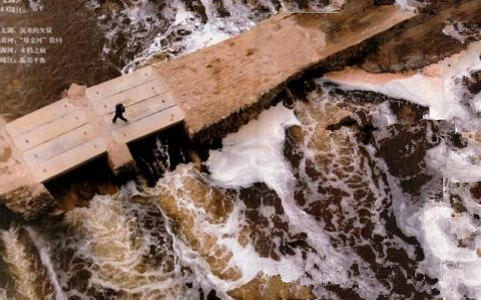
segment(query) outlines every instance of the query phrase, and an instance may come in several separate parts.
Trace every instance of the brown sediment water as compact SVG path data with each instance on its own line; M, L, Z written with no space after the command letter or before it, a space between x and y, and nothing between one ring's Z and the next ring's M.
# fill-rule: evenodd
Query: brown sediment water
M392 126L377 117L389 105L386 101L365 100L363 94L349 93L318 87L304 98L295 103L292 110L276 105L223 141L224 147L213 152L207 162L207 170L199 171L193 163L181 164L163 174L153 187L138 186L132 181L112 195L96 195L81 207L73 207L62 216L40 220L33 228L45 246L54 275L65 297L80 295L88 298L157 299L218 297L222 299L276 299L280 298L314 299L322 295L333 299L383 297L432 297L438 294L436 279L430 277L423 268L424 253L418 241L402 232L393 216L393 198L387 177L399 169L402 180L412 180L414 176L396 166L397 158L385 156L393 150L409 156L411 152L384 138L384 131L397 130L395 136L410 135L410 128L418 128L412 139L421 141L428 134L426 125ZM222 177L235 175L244 164L250 167L237 174L239 185ZM421 174L428 171L421 163L418 172L421 186L430 181ZM242 183L244 176L259 176L256 183ZM270 136L263 134L266 129L278 131ZM400 288L389 289L394 281ZM21 251L36 251L35 246ZM382 159L375 157L375 147ZM418 151L425 151L419 143ZM271 139L280 140L271 145ZM390 160L386 167L383 159ZM344 122L348 116L352 121Z
M15 46L17 53L21 53L23 47L38 47L38 45L20 43L20 37L35 37L35 35L20 34L20 27L50 27L53 33L48 36L62 38L62 43L50 44L48 40L40 44L46 48L46 64L0 64L1 77L0 82L4 90L0 96L0 114L9 121L60 99L63 92L73 83L91 85L111 78L119 74L115 66L107 60L102 58L102 49L105 38L97 25L96 14L88 10L86 6L86 1L41 1L45 11L38 13L32 12L26 16L21 14L15 15L1 14L0 27L15 27L17 32L14 36L18 40Z
M31 240L26 230L22 228L15 228L13 227L8 230L2 230L2 244L4 259L8 266L13 279L15 292L13 294L16 299L55 299L55 293L54 288L49 280L49 277Z

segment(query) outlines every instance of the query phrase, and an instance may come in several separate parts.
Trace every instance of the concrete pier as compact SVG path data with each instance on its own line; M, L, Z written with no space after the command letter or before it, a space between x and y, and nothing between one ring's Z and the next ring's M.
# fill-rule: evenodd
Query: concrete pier
M135 164L126 144L183 121L190 137L194 137L211 126L242 110L273 99L277 91L290 80L299 76L305 71L330 59L338 53L349 50L350 55L356 55L357 48L370 39L376 37L413 16L395 6L373 7L365 10L364 3L369 1L361 1L339 14L282 14L260 23L257 27L236 37L186 56L166 62L156 63L127 75L87 88L73 85L69 91L67 97L39 110L6 124L4 139L17 155L16 167L25 178L18 180L9 180L16 176L14 171L5 172L1 175L3 180L12 184L0 185L0 198L7 203L19 195L19 191L28 190L69 171L101 155L107 155L112 170L117 174L133 168ZM122 102L126 108L127 124L120 120L112 124L115 104ZM43 187L38 195L49 195ZM35 194L28 197L34 199Z
M346 56L355 56L361 44L414 16L394 6L373 7L364 11L363 3L370 1L360 1L338 14L279 14L260 24L252 30L214 46L206 48L175 60L154 65L167 85L172 88L174 98L185 113L185 122L190 136L194 136L216 123L243 109L248 108L260 102L271 100L286 83L301 76L303 72L332 59L341 52L349 52Z
M21 153L25 165L30 171L37 182L45 182L93 159L104 154L108 155L111 167L116 173L122 168L133 163L133 159L126 144L182 121L185 116L152 67L147 67L127 75L90 88L73 87L69 92L69 97L58 101L39 110L6 124L5 128L12 141L15 148ZM129 122L119 121L112 123L115 107L119 102L123 103L127 110L125 115Z

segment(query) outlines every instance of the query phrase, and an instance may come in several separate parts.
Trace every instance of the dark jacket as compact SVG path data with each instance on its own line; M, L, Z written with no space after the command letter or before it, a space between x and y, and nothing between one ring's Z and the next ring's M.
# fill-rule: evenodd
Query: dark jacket
M120 114L124 112L125 112L125 106L124 108L123 104L120 103L115 106L115 110L116 114Z

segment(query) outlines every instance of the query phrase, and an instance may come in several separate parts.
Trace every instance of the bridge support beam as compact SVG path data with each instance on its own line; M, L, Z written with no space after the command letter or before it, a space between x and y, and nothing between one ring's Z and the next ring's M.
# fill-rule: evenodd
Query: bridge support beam
M15 212L27 220L35 219L38 215L48 211L55 206L55 201L53 197L43 184L36 182L26 166L22 156L16 148L12 146L13 142L5 130L5 126L0 126L0 161L2 167L0 171L2 176L0 182L0 203L4 203L6 207Z
M68 98L75 102L77 105L82 107L91 125L93 126L96 133L105 142L109 166L117 178L122 181L127 177L131 177L136 171L136 163L126 143L118 142L105 125L104 119L96 113L94 108L86 96L86 87L75 84L72 84L67 93Z
M118 143L108 148L108 159L109 165L114 174L120 181L124 181L127 178L131 178L135 174L137 170L135 161L127 145L125 144L118 144Z
M0 201L4 203L6 207L20 215L26 220L32 220L40 215L49 211L55 206L56 202L53 197L43 184L39 183L34 183L30 185L24 185L12 190L8 193L0 194Z

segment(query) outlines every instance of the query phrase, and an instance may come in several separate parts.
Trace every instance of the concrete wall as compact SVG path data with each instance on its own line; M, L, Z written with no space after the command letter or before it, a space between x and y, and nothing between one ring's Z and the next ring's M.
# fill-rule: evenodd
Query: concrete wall
M184 120L190 137L195 138L216 124L221 124L238 113L269 102L284 85L307 70L331 60L341 53L345 56L353 56L366 41L383 33L413 16L393 6L364 9L369 1L362 1L349 4L342 14L282 14L260 23L255 29L213 46L171 61L159 63L89 88L73 85L68 92L68 97L5 125L4 143L16 153L16 165L18 172L2 173L2 181L16 183L0 185L0 194L7 205L30 193L29 198L41 201L51 197L40 183L56 177L100 155L107 153L112 170L117 174L136 168L126 143L136 140ZM115 125L111 122L115 105L120 102L126 106L125 116L130 122L118 121ZM33 217L36 213L27 213L25 217ZM37 207L29 203L28 207ZM23 211L18 207L13 210Z

